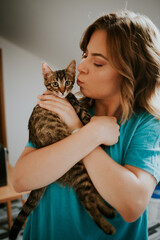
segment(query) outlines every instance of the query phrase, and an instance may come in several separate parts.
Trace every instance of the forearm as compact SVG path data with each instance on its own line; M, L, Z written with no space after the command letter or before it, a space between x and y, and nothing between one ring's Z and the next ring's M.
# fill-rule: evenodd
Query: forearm
M145 209L147 204L150 197L145 188L141 183L141 179L132 172L125 167L117 163L107 154L99 147L98 147L85 157L83 161L90 177L97 190L103 198L117 210L122 216L126 221L133 221L142 214Z
M37 150L29 151L29 153L23 154L20 157L15 167L14 171L13 180L14 186L17 191L23 191L30 190L42 187L47 185L57 180L69 170L75 164L82 159L96 147L98 146L98 139L95 130L93 133L94 123L90 123L85 126L78 132L56 143L46 147Z

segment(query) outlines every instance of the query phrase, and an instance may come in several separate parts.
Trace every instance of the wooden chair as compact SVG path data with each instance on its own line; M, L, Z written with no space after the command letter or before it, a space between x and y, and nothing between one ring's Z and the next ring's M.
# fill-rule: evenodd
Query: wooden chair
M0 187L0 203L7 203L7 207L8 221L9 229L11 229L12 223L12 214L11 201L18 199L22 199L22 205L24 204L25 200L23 200L23 195L27 193L17 193L14 189L12 183L12 176L13 168L7 160L7 176L8 184L5 186Z

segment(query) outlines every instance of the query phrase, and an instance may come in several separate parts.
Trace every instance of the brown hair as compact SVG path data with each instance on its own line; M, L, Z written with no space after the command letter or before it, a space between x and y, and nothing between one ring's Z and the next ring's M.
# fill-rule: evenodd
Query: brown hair
M120 11L122 12L112 13L101 17L88 27L84 34L80 44L82 51L85 52L92 34L97 30L105 30L107 38L106 46L109 60L112 65L123 77L121 88L121 96L122 120L125 121L130 118L134 110L140 109L144 109L146 110L158 119L160 119L160 108L158 104L160 105L160 33L156 27L148 17L128 11Z

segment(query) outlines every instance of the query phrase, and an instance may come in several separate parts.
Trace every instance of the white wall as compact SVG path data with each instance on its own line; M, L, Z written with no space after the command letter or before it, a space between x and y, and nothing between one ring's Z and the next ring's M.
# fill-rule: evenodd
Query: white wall
M68 63L68 59L74 58L78 60L80 55L79 46L79 42L82 35L87 26L104 13L118 10L126 7L130 10L136 11L148 15L160 28L160 22L159 17L160 13L160 0L13 0L0 0L0 35L5 38L13 42L17 45L29 51L51 63L59 65Z
M28 120L34 105L36 104L36 96L41 93L44 89L43 84L43 80L41 72L41 60L30 53L24 50L9 42L2 38L0 38L0 45L2 49L3 59L3 70L4 84L5 104L6 120L7 134L7 138L9 153L9 160L13 166L25 145L27 141L28 137L28 130L27 128Z
M2 48L3 54L4 87L5 95L5 101L7 128L8 146L10 154L9 159L13 166L24 147L28 138L28 133L27 126L29 117L33 107L36 102L36 96L43 91L43 80L41 72L41 65L42 59L46 61L53 67L59 69L63 68L74 58L78 63L82 54L79 48L79 42L83 32L87 26L104 13L124 9L127 5L127 9L145 14L150 17L153 22L160 28L160 0L80 0L13 0L0 0L0 48Z

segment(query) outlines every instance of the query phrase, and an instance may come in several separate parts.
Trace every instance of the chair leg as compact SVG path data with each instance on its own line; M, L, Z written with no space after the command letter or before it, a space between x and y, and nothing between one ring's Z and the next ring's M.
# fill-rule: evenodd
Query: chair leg
M8 217L8 221L9 229L11 229L12 223L12 214L11 201L9 201L11 200L7 201L7 209Z

